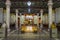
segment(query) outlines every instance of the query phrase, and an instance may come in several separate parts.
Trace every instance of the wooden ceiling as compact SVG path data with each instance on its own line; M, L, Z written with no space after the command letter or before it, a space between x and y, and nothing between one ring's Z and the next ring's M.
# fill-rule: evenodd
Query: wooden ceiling
M19 9L20 12L28 12L28 8L30 8L32 13L35 12L35 13L39 13L40 11L40 9L44 9L44 12L48 12L48 5L47 7L48 0L10 0L11 2L11 12L15 12L15 9ZM53 8L57 8L60 7L60 0L52 0L53 2ZM0 9L1 7L6 8L5 2L7 1L5 0L0 0ZM32 3L30 7L28 7L26 3L29 1L33 2Z

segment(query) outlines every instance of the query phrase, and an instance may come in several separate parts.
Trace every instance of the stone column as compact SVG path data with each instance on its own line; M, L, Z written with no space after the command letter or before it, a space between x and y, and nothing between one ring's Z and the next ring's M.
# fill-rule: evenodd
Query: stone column
M21 17L22 14L20 12L20 17ZM21 26L21 21L20 23L20 28ZM21 19L22 18L20 18L20 19Z
M18 31L18 9L16 9L16 28Z
M38 29L39 27L39 21L38 23L39 19L39 13L37 13L37 21L36 19L37 23Z
M20 29L21 27L21 20L20 21ZM21 15L22 15L20 12L20 19L21 19Z
M41 26L40 26L42 30L43 26L43 9L40 10L41 16Z
M48 29L49 33L51 39L52 37L52 31L51 27L52 23L52 4L53 6L52 0L49 0L48 3L48 9L49 21L49 27Z
M52 0L49 0L48 3L49 15L49 25L50 37L57 38L57 29L55 24L56 23L52 24L53 20L52 21L53 17L52 15L53 11L52 13L52 7L53 3Z
M10 7L11 3L10 0L6 0L6 23L8 34L10 31Z
M51 28L52 22L52 4L53 6L52 0L49 0L48 3L48 7L49 19L49 30Z

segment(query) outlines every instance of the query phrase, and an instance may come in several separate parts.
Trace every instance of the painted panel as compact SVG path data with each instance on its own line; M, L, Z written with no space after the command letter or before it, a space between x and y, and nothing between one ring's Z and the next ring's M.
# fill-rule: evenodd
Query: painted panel
M38 24L38 16L35 15L34 18L34 24Z
M20 19L21 24L24 24L25 18L25 17L26 16L22 15L21 14Z

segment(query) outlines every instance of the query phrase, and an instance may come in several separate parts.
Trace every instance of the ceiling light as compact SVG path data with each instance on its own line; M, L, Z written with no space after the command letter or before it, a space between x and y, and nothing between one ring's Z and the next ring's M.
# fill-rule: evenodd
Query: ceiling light
M30 0L29 2L28 0L27 5L30 6L31 4Z

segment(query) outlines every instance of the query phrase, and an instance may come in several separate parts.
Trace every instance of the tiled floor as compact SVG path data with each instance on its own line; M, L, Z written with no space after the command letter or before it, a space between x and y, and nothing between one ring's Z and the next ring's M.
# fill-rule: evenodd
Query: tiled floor
M48 34L49 33L44 33L44 31L43 31L39 33L34 34L36 33L26 33L22 34L19 32L18 34L18 31L16 31L14 32L7 37L7 39L2 39L5 40L56 40L54 38L50 38Z

